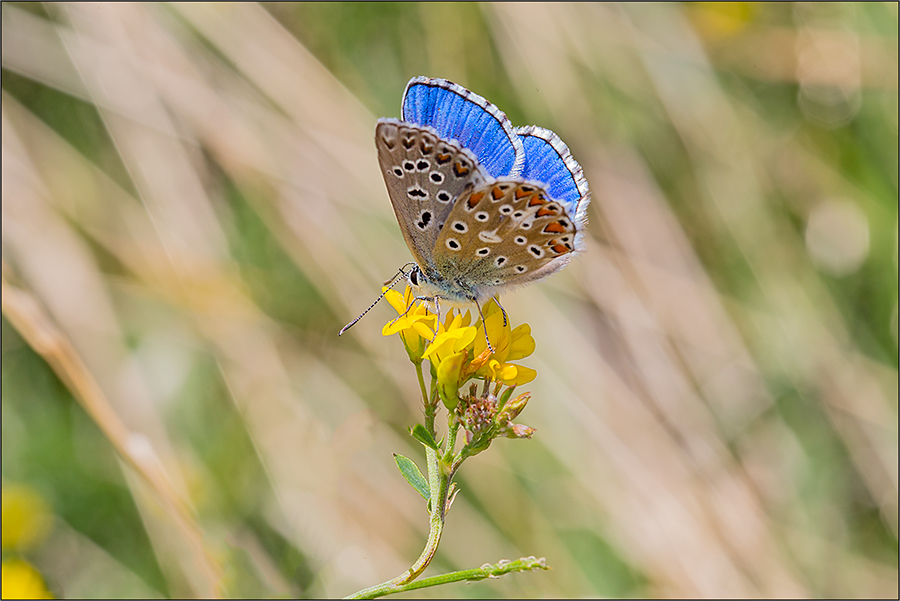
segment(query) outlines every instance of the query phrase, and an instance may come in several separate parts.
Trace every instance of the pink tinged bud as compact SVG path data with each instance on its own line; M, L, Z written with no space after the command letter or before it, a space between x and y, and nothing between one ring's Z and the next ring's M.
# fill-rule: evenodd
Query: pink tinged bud
M506 436L509 438L526 438L530 439L535 431L535 429L521 424L512 424L507 431Z

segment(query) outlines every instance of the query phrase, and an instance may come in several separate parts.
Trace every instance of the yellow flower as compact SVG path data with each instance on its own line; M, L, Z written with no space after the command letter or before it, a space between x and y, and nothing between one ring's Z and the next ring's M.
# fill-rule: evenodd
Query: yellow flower
M391 290L384 289L385 297L398 313L399 317L385 325L382 334L387 337L398 332L412 362L419 363L429 343L434 336L434 331L437 326L437 316L428 312L426 306L420 302L416 302L411 288L407 286L404 294Z
M468 349L476 337L477 329L471 326L463 326L455 325L460 316L456 316L456 319L451 323L451 327L437 335L423 354L423 358L428 359L438 364L444 359L452 355Z
M44 541L52 525L52 513L47 503L39 493L29 486L21 484L11 484L2 486L2 549L10 549L27 550L37 547Z
M484 320L474 341L474 353L476 357L482 354L487 348L483 328L486 327L493 351L488 362L477 369L476 375L502 382L509 386L524 384L532 381L536 376L536 370L508 362L529 356L534 352L535 344L529 324L522 324L512 330L501 309L492 299L484 308Z
M511 386L528 383L536 377L536 370L509 362L531 355L536 347L529 325L523 324L512 330L498 304L492 300L483 307L484 320L476 326L471 326L472 316L470 312L449 311L443 323L439 323L435 315L427 311L425 305L416 303L411 290L408 286L404 294L392 291L386 292L386 297L401 316L386 325L383 330L384 335L399 333L412 361L418 363L427 358L432 364L432 373L437 379L439 394L447 407L453 409L458 403L458 388L473 377L499 382ZM484 335L486 327L492 345L489 351Z
M453 410L458 403L458 388L465 380L460 376L464 366L469 358L469 352L477 333L477 328L467 325L470 319L469 314L461 315L457 313L448 315L444 323L440 325L440 330L423 355L423 358L428 359L433 365L438 384L438 392L447 409Z
M25 561L15 559L2 562L2 599L53 599L40 574L35 568Z

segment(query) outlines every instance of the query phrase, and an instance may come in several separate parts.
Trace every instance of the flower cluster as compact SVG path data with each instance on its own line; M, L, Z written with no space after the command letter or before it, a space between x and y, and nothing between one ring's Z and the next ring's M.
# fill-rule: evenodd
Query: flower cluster
M477 397L474 384L469 393L458 406L456 412L466 431L466 441L469 456L473 455L486 449L494 438L502 436L510 438L531 438L534 432L533 428L520 424L511 423L524 408L530 398L530 393L523 393L510 400L514 387L509 388L498 398L495 394L489 393Z
M535 343L528 323L512 329L504 312L492 298L483 308L483 318L473 325L470 311L450 310L442 323L422 302L418 301L408 286L404 293L386 290L386 298L400 316L384 326L383 335L399 334L411 361L418 366L426 359L430 362L433 388L445 406L455 414L466 431L467 444L476 452L485 449L494 437L530 438L534 429L510 422L524 407L530 395L526 393L508 401L515 387L532 381L536 376L536 370L513 362L534 353ZM476 396L474 383L469 394L460 395L460 389L471 380L483 380L484 394Z

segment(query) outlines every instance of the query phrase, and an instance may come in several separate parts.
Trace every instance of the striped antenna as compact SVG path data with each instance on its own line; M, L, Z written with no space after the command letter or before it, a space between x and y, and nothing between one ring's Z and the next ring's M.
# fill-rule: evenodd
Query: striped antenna
M342 328L338 334L340 336L354 325L380 301L384 298L388 290L392 289L395 284L403 277L407 277L408 273L404 269L416 263L407 263L401 267L396 275L384 283L388 288L364 311L356 318Z

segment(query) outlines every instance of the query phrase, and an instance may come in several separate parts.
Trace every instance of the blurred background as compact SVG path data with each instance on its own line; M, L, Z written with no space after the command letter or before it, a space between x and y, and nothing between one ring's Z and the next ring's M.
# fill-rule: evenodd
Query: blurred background
M464 466L438 555L426 575L531 555L545 556L554 570L416 591L415 596L452 597L896 597L898 593L898 16L896 3L656 4L70 4L2 3L2 402L3 586L66 597L341 596L401 574L421 552L427 532L426 508L393 466L392 451L423 461L423 452L405 429L422 418L415 374L398 339L380 336L393 311L384 302L340 339L336 332L375 300L383 280L409 259L378 169L373 137L377 117L397 117L404 84L416 74L450 79L496 103L516 125L536 124L556 130L583 166L592 191L586 252L561 273L502 299L513 323L530 323L538 350L522 363L539 371L521 421L538 430L532 441L502 440Z

